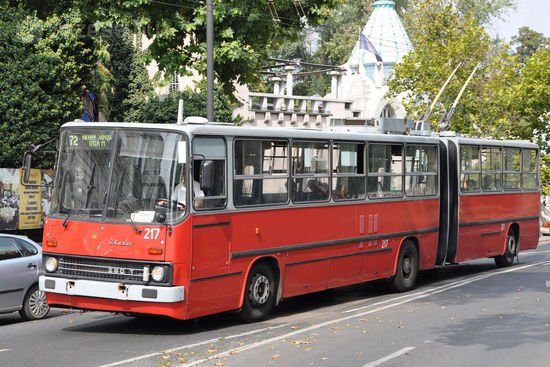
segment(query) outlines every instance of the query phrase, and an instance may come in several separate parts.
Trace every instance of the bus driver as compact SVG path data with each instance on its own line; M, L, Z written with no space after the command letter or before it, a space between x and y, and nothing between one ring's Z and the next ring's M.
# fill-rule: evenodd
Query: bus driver
M178 210L184 210L186 205L186 187L187 169L187 165L184 163L180 178L180 183L177 184L172 192L171 199L173 202L177 202ZM195 207L203 207L203 200L197 200L198 198L202 198L205 196L203 192L200 187L200 183L193 178L193 185L194 203ZM167 199L160 199L156 202L158 206L167 207Z

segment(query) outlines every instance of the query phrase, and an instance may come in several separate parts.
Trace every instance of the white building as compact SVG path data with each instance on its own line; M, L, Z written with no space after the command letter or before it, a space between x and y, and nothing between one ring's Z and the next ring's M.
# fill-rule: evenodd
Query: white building
M272 77L273 93L260 93L250 92L246 86L238 86L237 95L245 104L234 111L234 116L240 115L248 125L269 127L273 126L313 128L325 128L330 125L355 120L359 124L385 117L403 118L406 114L399 98L393 100L386 97L388 89L386 82L390 76L394 65L399 62L413 47L395 10L395 3L390 0L378 0L373 5L374 9L362 32L378 52L383 62L378 62L374 53L365 49L358 39L347 62L343 65L328 72L332 79L330 93L323 97L317 96L297 96L293 94L293 75L294 67L290 65L286 67L284 77Z

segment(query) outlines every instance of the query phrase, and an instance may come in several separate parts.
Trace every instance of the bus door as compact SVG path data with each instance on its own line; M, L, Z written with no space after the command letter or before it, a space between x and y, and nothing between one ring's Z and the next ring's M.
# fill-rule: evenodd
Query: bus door
M226 189L226 151L224 139L217 137L198 137L193 140L192 170L191 174L194 181L200 183L200 190L192 189L193 203L195 214L193 224L192 278L219 275L228 271L229 264L231 229L230 216L225 212L219 212L225 208L227 200Z
M205 314L213 313L219 310L235 307L232 302L239 297L233 297L238 294L239 288L235 286L237 277L228 276L230 259L231 243L231 217L224 209L227 203L227 183L226 150L225 140L220 137L195 137L192 144L192 170L188 173L194 181L200 183L200 191L197 187L191 191L193 204L192 239L190 300L188 317L195 317Z

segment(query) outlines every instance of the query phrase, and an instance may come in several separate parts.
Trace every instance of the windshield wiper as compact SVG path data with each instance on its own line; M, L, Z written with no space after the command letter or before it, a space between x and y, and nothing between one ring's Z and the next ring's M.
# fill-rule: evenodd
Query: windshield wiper
M116 217L116 212L119 208L120 209L125 213L129 215L128 216L127 222L130 223L133 229L136 234L140 234L142 231L136 224L132 218L132 212L124 205L119 206L120 199L121 195L117 195L115 198L115 208L114 206L115 215Z
M131 224L133 228L135 233L137 234L141 234L142 232L142 231L136 224L131 217L131 213L127 213L129 214L129 217L127 221Z
M77 217L82 211L83 209L82 207L77 210L73 209L75 208L69 210L69 212L62 224L63 228L67 228L71 217L76 213Z
M69 224L69 220L73 213L74 213L74 209L71 209L66 217L62 224L63 228L67 228L68 224Z

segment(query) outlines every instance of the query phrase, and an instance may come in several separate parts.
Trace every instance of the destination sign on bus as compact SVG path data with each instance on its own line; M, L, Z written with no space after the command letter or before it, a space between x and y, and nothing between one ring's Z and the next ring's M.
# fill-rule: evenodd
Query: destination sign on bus
M101 149L109 149L113 141L113 135L109 133L72 133L68 135L69 142L69 146L74 148L78 147L82 148Z

